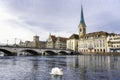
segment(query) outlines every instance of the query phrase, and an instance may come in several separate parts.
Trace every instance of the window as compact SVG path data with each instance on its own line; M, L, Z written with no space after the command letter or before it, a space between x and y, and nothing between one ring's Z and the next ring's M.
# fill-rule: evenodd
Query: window
M94 52L96 52L96 49L94 49Z
M102 52L102 49L100 49L100 52Z
M105 52L105 49L103 49L103 52Z
M80 33L82 31L81 27L80 29Z

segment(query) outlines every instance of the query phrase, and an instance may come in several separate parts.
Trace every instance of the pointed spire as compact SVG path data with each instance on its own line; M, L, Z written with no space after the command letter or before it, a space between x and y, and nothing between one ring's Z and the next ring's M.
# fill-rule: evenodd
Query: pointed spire
M85 24L84 17L82 4L81 5L81 18L80 23Z

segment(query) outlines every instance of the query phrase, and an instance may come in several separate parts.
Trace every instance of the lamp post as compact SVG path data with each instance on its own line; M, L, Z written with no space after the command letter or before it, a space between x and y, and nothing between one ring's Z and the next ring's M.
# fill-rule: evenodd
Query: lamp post
M8 39L7 41L7 47L8 45Z
M16 45L16 37L15 39L15 47Z

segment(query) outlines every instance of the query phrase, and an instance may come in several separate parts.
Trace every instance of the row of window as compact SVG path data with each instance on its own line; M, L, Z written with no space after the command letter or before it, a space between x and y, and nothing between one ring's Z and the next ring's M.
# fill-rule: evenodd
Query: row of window
M109 45L109 47L120 48L120 44L118 45Z
M105 47L105 43L97 43L93 44L80 44L79 47L81 48L85 48L94 47L92 48L101 47Z
M94 35L92 36L85 36L84 39L91 39L95 38L106 37L102 35Z
M103 49L94 49L90 52L104 52L107 50ZM80 50L80 52L89 52L91 51L88 49L84 49Z
M92 43L90 42L95 43L105 43L105 40L103 39L95 39L97 40L91 39L93 40L84 40L79 42L79 43L81 42L88 43Z

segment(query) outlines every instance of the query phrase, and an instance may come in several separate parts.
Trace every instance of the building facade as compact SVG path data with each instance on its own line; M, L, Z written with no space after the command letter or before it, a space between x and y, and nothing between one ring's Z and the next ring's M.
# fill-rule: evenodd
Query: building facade
M20 41L19 46L24 47L29 47L42 48L46 48L46 42L44 41L39 41L39 36L35 35L37 36L33 36L33 41L26 41L24 42Z
M51 35L50 33L49 37L46 42L46 47L49 48L62 49L66 49L66 44L67 38L63 37L56 37L55 35Z
M55 44L55 48L58 49L66 49L66 44L67 38L61 37L57 37Z
M78 51L78 45L79 35L75 34L72 34L67 41L67 49L75 51Z
M46 47L49 48L55 48L56 37L57 36L53 35L50 34L46 42Z
M33 43L32 41L33 47L40 47L39 36L35 35L37 36L33 36Z
M110 40L108 44L108 40L109 36L116 35L113 33L108 33L103 31L88 33L86 33L86 25L84 20L83 9L81 6L81 19L78 27L79 33L78 49L79 52L90 53L94 52L95 53L100 53L98 52L103 53L101 52L105 53L103 52L109 52L110 48L107 46L111 44L110 42L113 42L111 41ZM116 44L115 42L114 45Z
M107 38L107 51L110 52L120 52L120 34L118 35L119 34L115 35L116 34L112 35L109 35Z
M87 33L86 32L86 26L84 18L83 9L82 5L81 7L81 18L80 22L78 26L79 37L78 39L74 39L70 38L67 40L67 49L71 49L75 51L77 51L76 47L76 43L79 43L77 44L78 46L78 52L91 53L97 53L112 52L120 52L120 35L118 35L114 33L110 33L102 31Z
M78 42L79 47L77 48L79 48L79 52L87 52L85 53L90 52L99 52L97 53L101 52L99 53L106 52L107 52L107 38L109 34L110 36L110 33L105 32L101 31L99 32L95 32L86 34L81 38L79 40L79 44Z

